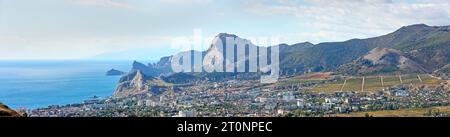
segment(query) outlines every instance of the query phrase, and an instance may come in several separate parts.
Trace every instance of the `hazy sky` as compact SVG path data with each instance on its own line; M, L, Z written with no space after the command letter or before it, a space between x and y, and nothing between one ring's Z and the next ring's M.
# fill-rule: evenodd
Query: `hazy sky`
M171 54L180 50L170 46L173 37L192 36L194 29L201 29L204 37L211 37L221 32L232 33L244 38L249 37L264 37L277 36L281 38L281 42L290 44L307 41L314 43L345 40L353 38L366 38L386 34L406 25L421 23L432 25L450 25L450 2L446 0L399 0L337 0L333 1L327 0L0 0L0 59L85 59L94 57L101 59L140 59L155 60L162 56Z

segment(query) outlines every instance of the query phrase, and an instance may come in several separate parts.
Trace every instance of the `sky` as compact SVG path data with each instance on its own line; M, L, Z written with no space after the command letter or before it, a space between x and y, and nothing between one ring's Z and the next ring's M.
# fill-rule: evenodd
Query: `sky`
M450 25L450 2L445 0L305 0L0 0L0 60L54 60L79 59L132 60L157 60L161 57L179 52L181 48L172 46L173 40L177 38L192 38L197 29L205 40L204 44L209 45L208 40L220 33L228 33L235 34L243 38L256 37L278 37L281 43L293 44L307 41L314 43L340 41L356 38L367 38L387 34L403 26L422 23L433 26Z

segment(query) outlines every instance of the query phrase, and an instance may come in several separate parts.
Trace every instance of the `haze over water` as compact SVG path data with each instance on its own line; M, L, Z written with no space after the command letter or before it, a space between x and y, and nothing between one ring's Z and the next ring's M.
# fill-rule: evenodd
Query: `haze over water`
M0 61L0 102L1 102L15 109L23 107L30 109L31 108L37 108L46 107L50 105L62 105L74 103L79 103L93 96L104 98L112 95L116 85L120 76L106 76L105 74L109 69L114 68L125 72L129 70L131 66L132 61Z

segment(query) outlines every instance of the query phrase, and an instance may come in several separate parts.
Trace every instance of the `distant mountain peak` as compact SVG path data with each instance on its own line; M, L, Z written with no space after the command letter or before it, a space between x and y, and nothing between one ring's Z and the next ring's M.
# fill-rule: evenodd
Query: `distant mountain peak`
M307 42L299 42L301 43L297 43L290 45L285 43L277 44L280 46L294 46L301 45L306 46L304 45L308 46L315 45L313 43Z
M146 65L137 61L134 61L132 66L135 70L136 69L144 67L148 67Z
M394 32L401 33L402 33L414 31L419 31L428 29L432 28L432 27L425 24L413 24L415 25L410 25L401 27L401 28Z
M447 33L450 29L450 26L430 26L426 24L416 24L412 25L404 26L397 30L396 32L404 32L419 31L436 30L443 31L447 31Z
M132 73L139 70L140 71L144 74L148 76L159 76L159 72L160 73L156 68L155 70L154 65L150 65L148 66L140 62L136 61L134 61L132 65L132 69L131 69L130 73Z
M224 33L218 33L220 34L216 35L216 37L221 38L231 37L235 38L238 37L238 36L234 34Z
M409 25L404 27L412 27L410 28L415 27L419 27L417 28L424 27L431 27L429 25L425 24L412 24L414 25Z
M226 44L221 46L232 46L227 44L226 43L226 39L231 37L232 38L236 39L236 40L240 39L238 40L247 40L245 39L244 39L236 35L227 33L218 33L220 34L216 35L212 42L211 46L208 48L207 52L211 51L212 50L217 50L221 48L217 47L218 46L221 44Z

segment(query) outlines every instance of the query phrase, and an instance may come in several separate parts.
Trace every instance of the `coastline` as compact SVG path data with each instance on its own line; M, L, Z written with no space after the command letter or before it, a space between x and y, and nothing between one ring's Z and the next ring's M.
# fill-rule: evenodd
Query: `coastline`
M53 105L64 105L78 103L82 102L92 96L98 96L102 98L106 98L112 96L118 80L121 76L106 76L105 72L112 68L115 68L126 71L128 70L131 62L127 61L102 61L70 60L63 61L63 60L52 61L46 60L26 60L17 61L9 60L7 61L3 60L0 63L0 75L4 76L0 78L0 81L4 81L0 85L0 101L6 104L11 108L15 109L19 109L23 108L30 109L44 108Z

